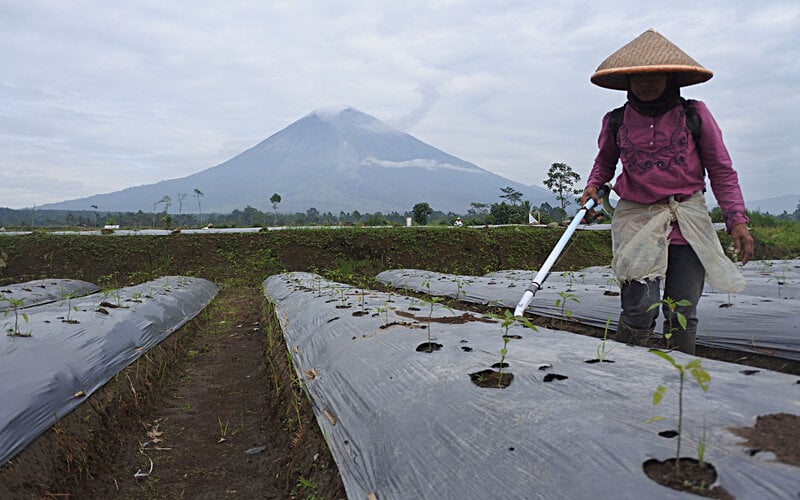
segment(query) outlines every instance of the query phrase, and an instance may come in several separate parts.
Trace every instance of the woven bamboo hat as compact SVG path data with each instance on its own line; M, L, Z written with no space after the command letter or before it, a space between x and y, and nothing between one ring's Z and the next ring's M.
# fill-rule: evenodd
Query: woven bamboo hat
M661 73L666 72L675 74L679 86L687 86L705 82L713 76L713 72L705 68L667 39L656 31L649 29L611 55L600 64L590 79L592 83L605 88L617 90L627 90L627 75L641 73Z

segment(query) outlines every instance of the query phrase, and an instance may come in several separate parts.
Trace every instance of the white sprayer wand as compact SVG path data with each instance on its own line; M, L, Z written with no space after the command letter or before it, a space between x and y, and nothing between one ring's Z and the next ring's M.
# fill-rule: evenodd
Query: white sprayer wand
M524 313L537 291L541 289L544 282L549 274L551 268L560 255L572 235L588 210L592 209L596 204L593 198L589 198L585 204L581 207L553 249L536 275L532 283L525 291L522 297L516 307L514 314L515 317L522 317ZM597 191L597 196L602 198L610 188L607 183Z

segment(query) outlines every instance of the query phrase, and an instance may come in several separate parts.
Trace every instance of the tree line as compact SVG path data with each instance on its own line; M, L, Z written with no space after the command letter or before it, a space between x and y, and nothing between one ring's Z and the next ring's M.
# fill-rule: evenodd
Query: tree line
M451 225L459 218L464 225L528 224L530 214L539 223L563 222L569 218L569 207L578 203L578 196L582 191L577 185L581 178L568 164L553 162L543 182L555 195L559 206L552 206L546 202L536 206L523 198L523 194L512 187L500 188L499 203L472 202L465 213L445 212L435 210L428 201L421 201L404 213L362 212L358 211L333 213L329 211L324 213L312 206L304 212L280 213L278 209L283 197L275 192L269 199L273 210L271 214L248 205L227 214L202 212L203 191L195 188L191 196L196 200L198 213L182 213L186 193L177 193L178 213L167 213L174 199L167 194L153 203L153 212L117 212L103 211L96 205L90 205L91 210L45 210L0 208L0 228L10 229L51 228L101 228L107 225L115 225L127 229L159 228L170 229L198 227L210 225L217 227L250 227L328 225L362 225L366 226L405 225L409 217L415 225ZM776 226L784 222L800 222L800 199L795 210L791 215L785 211L779 215L757 212L746 212L753 226ZM716 207L711 212L712 220L719 223L723 220L720 209ZM607 223L611 217L605 217Z

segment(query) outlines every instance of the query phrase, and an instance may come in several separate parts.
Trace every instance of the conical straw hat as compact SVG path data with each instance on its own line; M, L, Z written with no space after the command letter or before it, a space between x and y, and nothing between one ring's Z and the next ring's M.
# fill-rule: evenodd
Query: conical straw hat
M703 67L679 48L656 31L649 29L614 53L602 62L590 79L592 83L602 87L617 90L627 90L627 75L641 73L667 72L676 74L678 86L686 86L704 82L708 80L713 76L713 72Z

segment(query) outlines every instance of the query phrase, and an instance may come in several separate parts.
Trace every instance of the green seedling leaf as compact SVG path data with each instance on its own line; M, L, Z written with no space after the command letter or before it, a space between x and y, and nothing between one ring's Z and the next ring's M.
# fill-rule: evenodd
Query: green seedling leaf
M651 423L657 421L663 420L664 418L664 417L656 415L656 416L651 417L646 420L645 423Z
M672 357L668 354L658 349L651 349L648 351L668 361L674 367L680 371L682 371L682 366L678 365Z
M527 319L523 317L519 317L514 319L525 327L535 331L538 331L537 327L531 322Z
M680 325L683 329L684 330L686 330L687 326L687 321L686 316L680 313L676 313L677 318Z
M662 401L667 389L665 386L659 386L656 390L653 395L653 406L656 406Z
M700 359L695 359L685 364L685 369L689 370L699 368L703 369L702 368Z
M707 391L711 378L710 374L705 370L701 367L690 369L691 374L702 389L702 390Z

